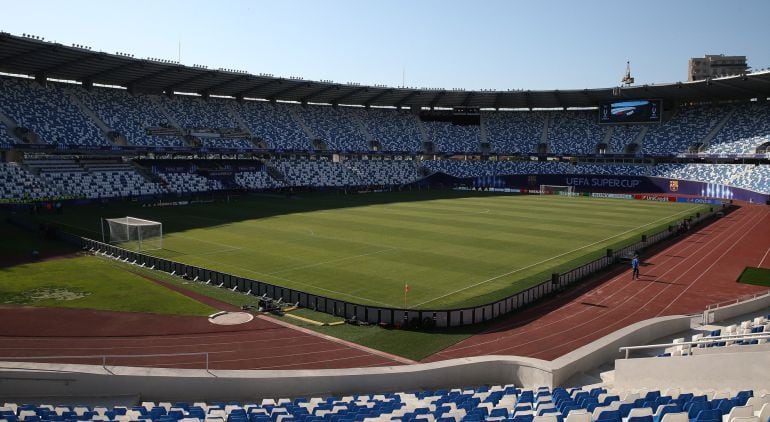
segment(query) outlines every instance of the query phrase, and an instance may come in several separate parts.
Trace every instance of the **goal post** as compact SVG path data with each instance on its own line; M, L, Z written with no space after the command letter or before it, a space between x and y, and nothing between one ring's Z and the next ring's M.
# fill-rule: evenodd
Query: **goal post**
M102 219L102 227L103 241L113 244L118 244L122 247L129 249L140 251L163 249L163 230L162 223L154 221L131 217L124 217L122 218L110 218Z
M540 195L554 195L571 196L575 196L574 188L573 186L551 185L540 185Z

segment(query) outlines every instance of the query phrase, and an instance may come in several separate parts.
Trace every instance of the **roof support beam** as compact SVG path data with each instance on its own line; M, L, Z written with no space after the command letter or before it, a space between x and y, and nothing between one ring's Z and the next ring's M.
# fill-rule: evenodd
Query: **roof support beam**
M525 103L527 108L530 110L534 109L531 97L531 94L529 90L528 90L524 92Z
M443 91L438 92L430 102L429 105L432 108L434 108L442 98L446 95L447 91L445 90L441 90Z
M165 90L174 92L178 88L182 87L187 84L208 77L215 77L218 72L212 71L207 71L202 73L192 76L181 81L175 83L167 87Z
M495 98L493 103L493 107L496 111L497 110L502 107L501 106L502 101L503 97L503 93L501 92L499 92L495 94Z
M338 103L341 101L345 100L354 96L362 92L366 92L370 89L367 87L360 87L358 88L350 91L337 97L332 99L330 103Z
M726 81L720 80L712 80L711 83L715 85L718 85L725 86L733 90L735 90L747 93L753 95L751 96L756 96L757 92L753 90L748 89Z
M473 91L469 91L463 100L461 104L463 107L467 107L472 99L474 95L474 93Z
M277 91L269 95L268 99L272 101L279 99L279 97L285 95L294 90L304 87L310 87L313 85L307 81L303 83L296 83L296 84Z
M210 94L233 83L238 82L242 80L247 80L251 78L251 75L241 75L236 77L220 83L214 85L208 86L202 89L202 92Z
M281 79L272 79L267 81L256 84L246 89L241 91L233 95L236 97L244 97L251 93L274 84L279 83L283 80Z
M0 58L0 62L3 66L12 65L19 59L26 58L51 51L55 51L60 49L61 45L51 44L49 45L45 45L32 50L22 52L3 57Z
M566 110L567 106L564 103L563 99L560 94L559 90L553 90L552 93L560 107L564 110Z
M97 60L103 60L107 54L103 53L90 53L83 56L41 69L37 69L33 71L33 74L41 74L48 75L54 72L62 72L71 67L85 63Z
M382 89L377 93L373 96L367 99L364 103L365 106L371 106L374 102L387 95L394 92L394 89Z
M420 94L422 92L414 90L410 92L396 103L395 106L400 108L401 107L414 97Z
M126 86L130 88L140 83L146 82L153 79L173 71L177 71L181 69L181 67L175 66L164 66L163 68L157 71L147 75L144 75L127 82Z
M114 73L139 67L142 67L148 63L145 61L134 61L131 59L122 59L121 61L127 62L98 72L81 77L81 81L98 81Z
M304 103L308 102L314 98L312 97L314 97L318 96L335 89L339 89L341 87L338 85L329 85L309 94L305 96L300 99L300 102Z

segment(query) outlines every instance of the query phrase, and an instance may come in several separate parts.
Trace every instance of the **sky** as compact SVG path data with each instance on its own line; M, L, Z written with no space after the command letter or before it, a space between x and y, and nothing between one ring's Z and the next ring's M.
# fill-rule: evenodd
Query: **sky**
M686 80L688 58L711 54L746 55L752 69L770 68L770 0L643 0L535 0L523 1L387 0L272 0L197 0L69 1L0 0L0 30L14 34L30 33L65 45L82 44L104 52L128 52L138 58L154 57L217 68L229 68L284 77L300 76L306 79L386 85L454 89L576 89L618 86L628 60L637 84L669 83Z

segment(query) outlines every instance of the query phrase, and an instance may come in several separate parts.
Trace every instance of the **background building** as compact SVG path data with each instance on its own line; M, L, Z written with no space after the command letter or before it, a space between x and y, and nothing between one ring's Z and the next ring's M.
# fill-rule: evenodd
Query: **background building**
M719 55L707 55L702 58L690 58L688 66L688 81L702 80L711 77L715 77L737 75L744 73L748 68L746 61L746 56L726 56L721 54Z

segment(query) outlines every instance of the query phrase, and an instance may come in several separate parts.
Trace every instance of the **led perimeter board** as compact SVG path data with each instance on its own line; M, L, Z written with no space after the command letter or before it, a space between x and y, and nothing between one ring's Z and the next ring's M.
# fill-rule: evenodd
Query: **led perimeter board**
M599 106L599 124L618 124L641 123L660 123L662 108L661 100L629 100L602 104Z

